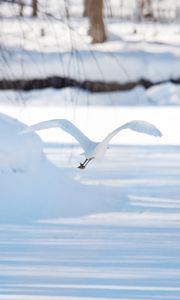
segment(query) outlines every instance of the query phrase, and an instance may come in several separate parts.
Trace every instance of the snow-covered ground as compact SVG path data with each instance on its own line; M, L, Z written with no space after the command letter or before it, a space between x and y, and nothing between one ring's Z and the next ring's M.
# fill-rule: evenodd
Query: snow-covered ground
M1 111L17 118L28 125L41 120L64 116L73 121L92 138L100 139L112 128L132 118L142 118L155 123L163 131L164 137L158 140L141 134L127 132L119 135L103 160L99 162L93 162L83 171L76 168L80 160L81 149L71 140L66 140L67 134L59 130L48 130L41 134L43 145L35 134L19 137L18 132L24 125L1 115L1 141L5 134L4 127L11 133L9 141L13 139L19 146L19 138L24 145L20 152L28 154L27 164L30 168L14 172L14 169L2 169L0 173L1 206L0 215L0 300L54 300L58 299L69 300L144 299L180 299L179 283L180 279L179 233L180 221L180 146L177 132L180 127L178 107L146 107L88 106L67 107L62 105L44 107L44 100L39 100L38 105L32 107L33 99L26 103L20 102L15 105L1 105ZM30 163L29 157L34 143L39 145L34 165ZM17 164L15 155L16 147L8 147L7 163L11 158L11 152ZM31 148L25 143L26 139L31 140ZM101 125L98 120L101 113ZM0 150L4 144L0 143ZM44 147L45 157L42 151Z
M106 106L110 107L121 106L127 107L128 106L133 106L137 107L142 106L172 106L176 105L179 106L180 102L180 85L167 82L168 83L161 84L145 89L139 86L129 91L122 92L96 93L89 93L86 91L80 90L76 88L65 88L58 90L51 89L37 90L30 92L20 92L8 91L7 90L5 94L4 91L0 91L0 104L5 105L9 107L10 105L15 106L22 105L22 109L25 106L29 106L38 107L43 105L47 107L55 106L62 107L70 107L70 110L76 110L76 107L81 106L87 107L87 111L92 106Z
M89 300L122 299L126 300L173 299L180 299L179 283L180 279L180 240L179 236L180 220L180 146L170 145L125 145L121 144L112 146L103 162L93 163L84 171L76 169L80 149L75 145L48 142L48 134L45 138L44 150L49 161L43 156L41 143L35 134L20 136L16 134L23 125L1 115L1 126L11 129L12 136L18 145L21 136L21 146L28 138L32 146L39 145L36 152L39 158L34 166L30 164L30 169L15 172L9 168L0 172L1 207L0 214L0 300L54 300L58 299L69 300ZM31 149L25 144L20 153L31 153ZM101 128L93 121L96 131ZM11 160L11 155L6 157L7 161ZM18 151L13 146L11 152ZM32 223L35 219L40 221ZM22 106L19 110L20 117Z
M179 286L180 270L179 240L180 240L179 226L175 225L171 227L167 223L163 228L155 226L146 227L133 224L133 226L67 225L0 226L1 237L0 262L1 266L0 271L0 300L109 300L117 299L130 300L164 299L171 300L180 299L180 290Z
M171 300L180 299L180 240L179 236L180 218L180 86L167 82L147 89L139 87L127 92L101 93L93 94L73 88L59 90L47 89L28 92L0 91L0 300L103 300L108 299L135 300ZM122 23L114 19L109 19L107 25L109 41L102 45L90 45L90 38L86 35L87 21L83 19L71 18L72 31L68 31L69 26L47 17L32 20L27 17L21 20L13 17L11 12L4 3L2 12L7 16L1 19L1 58L0 78L29 78L51 75L70 76L77 79L93 79L123 82L143 77L154 81L180 77L179 24L150 24ZM82 150L72 137L59 129L51 129L35 134L19 135L19 131L27 125L53 118L66 118L74 123L93 140L101 140L112 130L126 122L135 119L143 119L155 124L163 133L163 138L156 138L128 131L124 131L114 138L106 156L100 161L92 161L84 171L76 168L83 159L80 155Z
M155 82L164 80L180 78L179 23L166 24L150 23L139 23L123 22L119 19L106 19L106 25L108 36L108 41L102 45L90 45L91 38L87 35L88 27L88 22L86 18L75 17L68 19L59 16L57 19L43 14L36 18L31 18L27 17L21 18L14 17L14 12L12 8L8 9L6 3L3 11L3 4L2 11L6 17L1 19L1 32L0 79L41 78L54 75L73 78L79 80L94 80L123 82L134 81L143 78ZM59 8L55 11L60 12Z

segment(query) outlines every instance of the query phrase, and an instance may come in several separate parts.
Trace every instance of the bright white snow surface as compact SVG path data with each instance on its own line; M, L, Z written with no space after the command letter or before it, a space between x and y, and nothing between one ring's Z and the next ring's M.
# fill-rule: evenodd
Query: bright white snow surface
M180 235L180 143L179 134L180 122L178 106L170 106L171 100L167 98L169 106L136 105L138 107L110 105L105 95L98 96L107 100L106 106L88 105L78 105L73 101L59 103L59 97L72 92L74 99L78 99L79 92L67 90L62 92L49 89L45 91L34 91L29 93L1 92L0 139L0 152L3 157L0 162L0 300L99 300L111 299L137 300L158 299L165 300L180 299ZM119 134L112 144L106 156L102 161L93 162L83 171L76 168L83 158L79 155L82 151L72 138L59 129L45 131L40 134L43 144L35 133L24 136L16 134L27 124L32 124L43 120L62 117L70 119L92 139L99 140L114 128L132 119L144 119L153 123L160 128L164 135L161 139L130 132ZM94 97L84 93L86 101ZM51 98L51 104L44 105ZM84 100L80 95L80 104Z
M62 168L58 169L46 159L42 151L42 143L36 134L19 135L18 133L24 128L24 125L9 117L1 114L0 117L0 177L0 186L1 194L0 203L1 207L0 214L0 223L17 223L33 221L44 218L63 216L72 216L88 214L89 212L104 211L108 211L108 205L104 205L104 194L101 188L97 191L95 187L86 187L80 184L67 174L66 170ZM82 195L87 195L82 203Z
M0 168L1 172L25 172L37 165L41 160L43 155L42 150L42 144L38 136L34 135L29 135L23 136L18 134L25 126L16 120L2 114L0 114L0 138L1 142L0 147Z
M88 21L86 18L74 17L67 19L64 15L64 8L60 9L58 0L50 4L40 1L39 7L40 13L38 18L29 18L26 12L24 18L16 18L18 10L10 4L5 3L1 4L2 15L1 24L1 32L0 79L41 78L54 75L73 78L79 80L93 80L122 82L135 81L141 78L147 79L154 82L176 78L180 78L179 25L175 23L169 24L161 24L148 22L139 24L119 19L110 18L105 20L108 39L106 43L98 45L92 45L91 40L87 33L88 31ZM51 17L44 13L44 4L47 12L51 11L52 7L57 7L53 12L56 17ZM75 8L81 7L82 12L82 1L78 1L77 6L74 1L70 1ZM129 5L133 6L133 1L130 1ZM61 0L62 7L65 2ZM120 7L120 3L115 4ZM163 6L167 6L166 2Z
M17 118L21 123L2 114L0 122L1 128L0 132L1 136L0 151L1 200L0 221L6 223L52 219L52 223L60 217L70 217L72 223L72 218L107 212L120 212L119 218L107 215L107 223L109 223L109 217L116 222L122 221L122 208L128 211L134 210L134 202L138 212L143 207L145 213L147 207L159 210L159 206L174 208L177 213L178 209L179 185L179 164L178 151L180 143L179 135L174 133L180 128L179 110L178 106L156 107L149 105L135 107L111 105L112 97L118 104L118 99L124 99L121 93L98 94L94 95L72 89L67 89L60 91L49 89L43 91L35 91L27 93L9 92L1 93L1 113ZM18 135L18 132L23 128L25 123L29 125L40 121L58 118L66 118L73 122L93 140L102 140L110 131L128 121L135 119L143 119L153 123L163 132L163 138L156 138L132 132L128 130L116 136L112 142L117 147L112 146L102 161L92 161L84 172L76 168L83 159L79 154L83 151L71 136L59 129L52 129L37 133L41 136L43 144L37 134ZM137 90L131 93L124 93L127 103L131 103L131 99L137 97ZM96 96L100 103L106 102L106 106L95 106L92 99ZM167 90L175 92L171 84L167 85ZM97 219L82 219L86 224ZM151 221L153 216L145 214L146 219ZM135 219L141 221L140 215L134 214ZM134 196L143 200L132 201ZM173 217L165 214L165 219L170 217L171 222ZM162 91L159 87L158 93L159 99ZM151 96L157 95L152 89ZM96 220L104 222L104 217ZM175 221L179 215L175 213ZM156 222L160 216L155 217ZM44 155L43 149L48 158ZM79 102L74 101L79 98Z
M47 89L42 91L24 92L4 91L0 93L0 296L0 300L111 300L115 299L128 300L171 300L180 299L180 115L180 93L179 86L168 82L145 90L140 87L124 93L92 94L72 88L60 90ZM87 33L87 21L83 19L71 19L71 24L62 24L57 20L41 15L39 19L24 18L20 20L11 16L15 13L8 8L6 3L2 3L0 12L7 17L1 19L1 65L0 78L27 78L54 75L72 76L78 79L92 79L124 81L137 79L143 77L155 81L180 76L179 24L144 24L120 23L119 20L109 19L107 25L109 41L102 45L91 45ZM22 136L17 133L27 125L53 118L66 118L73 122L93 140L101 140L113 129L133 119L143 119L153 123L163 132L163 137L159 139L127 131L120 134L113 139L111 147L102 161L92 161L84 171L77 169L78 163L84 159L79 155L82 151L73 138L59 129L53 129ZM61 1L53 0L54 8ZM77 1L70 0L75 9ZM68 25L73 27L70 32Z

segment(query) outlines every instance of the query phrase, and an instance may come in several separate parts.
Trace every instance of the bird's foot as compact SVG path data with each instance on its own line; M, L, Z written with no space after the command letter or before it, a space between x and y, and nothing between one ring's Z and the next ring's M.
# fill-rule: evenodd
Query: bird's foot
M78 167L78 168L83 169L85 169L85 167L81 162L79 166Z

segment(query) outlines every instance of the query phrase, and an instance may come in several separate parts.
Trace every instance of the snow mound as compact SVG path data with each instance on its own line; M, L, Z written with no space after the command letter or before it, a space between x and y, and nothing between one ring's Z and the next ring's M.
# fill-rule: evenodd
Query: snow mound
M26 135L19 135L20 130L24 129L25 125L14 119L4 114L0 114L0 172L24 172L36 166L38 162L42 161L43 155L43 150L42 143L39 137L34 133Z
M104 194L104 188L91 187L85 186L74 180L74 174L70 175L67 170L55 166L47 159L43 153L42 143L39 137L34 133L30 133L26 135L19 134L25 127L25 125L5 115L0 114L0 192L0 223L25 223L35 221L41 219L49 219L63 217L75 217L97 212L105 212L109 210L109 206L105 205ZM73 172L80 172L79 168Z
M157 105L179 105L180 103L180 86L169 82L168 83L160 84L156 86L154 86L148 89L147 93L147 97L148 97L150 102Z

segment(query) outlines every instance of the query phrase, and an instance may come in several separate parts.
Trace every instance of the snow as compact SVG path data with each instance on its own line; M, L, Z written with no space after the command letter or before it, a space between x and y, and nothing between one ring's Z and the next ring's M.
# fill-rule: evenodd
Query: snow
M70 176L64 168L57 169L44 155L42 151L42 143L36 134L31 134L25 135L17 134L26 126L16 120L1 114L0 118L1 130L1 142L0 151L1 155L0 160L1 202L0 219L1 223L25 223L35 221L41 218L46 218L55 216L80 216L91 212L106 211L111 210L113 206L104 204L104 189L100 188L98 192L95 187L85 187L73 179L72 175ZM82 202L81 197L82 193L87 194L86 199ZM76 173L80 172L78 168ZM71 206L71 211L68 210ZM93 202L91 199L93 196Z
M20 123L20 122L5 115L1 114L0 117L0 138L1 142L0 147L0 167L1 189L1 204L0 217L1 223L28 222L36 220L41 216L47 216L56 214L57 207L62 212L58 204L59 200L62 196L63 200L62 206L67 206L63 204L64 202L72 199L72 194L68 191L68 187L65 188L64 179L64 173L58 172L54 166L49 163L43 152L43 145L39 137L35 134L22 135L18 133L25 128L25 124ZM77 184L73 184L72 180L69 179L66 186L69 184L76 189ZM51 199L53 199L54 204L52 210L51 205ZM61 185L64 186L64 191L61 190ZM49 184L51 184L51 189L49 189ZM55 179L58 173L59 174L57 179ZM44 200L46 204L44 206Z
M170 83L169 78L180 77L179 34L179 23L162 24L122 22L119 18L106 20L109 39L104 45L90 45L90 39L86 34L88 24L86 20L76 16L82 12L76 1L71 1L73 14L77 15L66 24L41 16L38 20L27 17L18 20L14 17L18 10L10 10L7 3L1 4L1 13L6 14L6 18L1 18L1 61L0 78L30 78L50 75L71 76L79 80L90 79L124 82L138 79L143 77L153 81L166 80L168 81L145 90L141 85L127 92L91 93L74 88L34 90L29 92L15 91L0 91L0 300L110 300L114 299L129 300L148 300L152 299L169 300L180 299L180 230L180 94L179 84ZM90 138L98 141L103 139L107 133L131 120L140 119L153 123L162 131L163 137L159 139L130 131L122 132L113 139L106 156L101 161L92 161L84 171L76 168L83 159L79 154L83 151L72 137L59 129L46 130L42 132L20 135L19 131L34 123L56 118L67 118L75 124ZM59 18L64 9L57 11L57 0L52 0L51 5L52 12ZM45 31L45 37L40 36L42 27ZM29 6L25 13L29 15ZM132 6L135 1L128 1Z
M179 227L169 227L167 223L165 228L151 227L146 228L134 225L130 227L94 225L62 225L1 226L1 241L5 249L1 248L0 252L1 256L1 262L0 277L2 281L0 289L0 299L4 300L17 300L21 299L34 300L44 299L49 300L63 299L68 300L78 300L82 298L86 300L109 299L138 299L179 299Z
M179 28L179 24L174 23L170 24L143 23L139 24L128 22L123 22L118 19L107 19L106 23L108 35L108 41L102 45L92 45L90 37L87 35L88 27L88 22L86 18L74 17L69 19L59 16L55 19L43 14L38 19L9 17L2 20L1 37L1 53L0 60L1 66L0 75L0 79L19 79L44 78L48 76L56 76L69 77L80 81L87 80L96 80L112 82L114 81L123 83L130 81L135 81L143 78L153 82L164 81L171 79L175 79L180 77ZM5 15L11 13L13 16L13 10L8 10L6 3L4 10ZM42 36L42 30L45 32Z
M59 52L41 54L43 53L32 50L24 51L20 50L14 53L14 49L8 49L8 68L3 56L1 58L2 71L1 72L1 79L18 79L23 77L25 79L42 78L50 76L57 76L73 78L80 81L87 80L94 80L125 83L124 82L140 80L139 79L143 78L154 82L165 81L169 79L175 79L180 77L180 56L177 54L166 52L164 48L162 53L161 51L155 52L146 51L141 48L137 50L132 50L128 49L119 51L105 51L107 52L96 50L77 50L73 52L67 52L59 54Z
M30 168L33 168L43 158L42 143L38 137L34 134L27 136L23 136L18 134L25 126L16 120L2 114L0 114L0 138L1 142L0 149L0 172L23 172Z
M139 86L129 91L119 92L114 92L104 93L106 92L98 93L90 93L86 91L75 88L65 88L58 90L50 88L28 92L5 91L0 91L0 103L3 107L12 105L14 107L21 106L22 111L26 108L31 106L37 108L43 105L50 108L55 106L60 107L70 107L70 109L76 110L76 107L87 107L87 111L91 107L95 106L98 107L104 106L111 107L119 106L123 107L134 106L138 107L167 106L179 106L180 102L180 88L178 84L167 82L168 83L160 84L156 85L147 89L142 88L144 87Z
M34 101L34 92L27 95L29 99L26 106L22 101L13 102L10 98L8 106L1 103L1 111L18 118L21 122L1 114L1 138L6 138L6 147L8 151L16 148L21 149L22 155L13 156L16 168L24 166L25 154L27 152L25 168L20 172L12 172L8 163L12 154L6 157L6 171L0 159L2 170L0 174L1 205L0 216L0 300L34 300L45 299L50 300L63 299L67 300L94 299L140 299L146 300L152 297L165 300L179 299L179 268L180 264L179 249L180 203L180 167L179 146L151 140L144 144L144 139L136 134L133 142L129 132L119 140L117 145L112 145L103 161L91 163L85 172L76 168L80 158L81 149L76 145L63 142L66 135L59 131L54 134L54 142L52 142L52 132L45 132L43 144L35 133L24 136L16 134L28 123L34 123L42 118L50 119L61 112L63 116L67 108L62 105L43 107L46 100L39 97L40 92L35 93L38 101ZM89 106L87 114L87 107L79 105L76 109L76 124L87 124L86 130L91 134L100 136L119 120L123 123L124 119L139 115L151 120L157 115L158 125L163 123L165 135L169 128L171 135L176 113L177 117L176 128L180 128L179 123L179 111L176 107L137 107ZM27 140L35 149L36 155L31 158L31 150L27 144ZM124 144L125 136L131 141L131 145ZM98 120L99 112L103 116L100 127ZM55 91L52 103L59 101ZM134 145L138 137L140 144ZM180 142L176 135L175 144ZM59 136L62 143L56 142ZM69 109L65 116L71 115ZM107 123L107 115L111 116ZM13 92L14 99L18 96ZM170 127L167 119L171 120ZM43 147L45 155L41 152ZM35 102L36 106L31 105Z
M171 83L167 83L165 84L161 84L157 86L152 87L147 91L146 95L150 102L156 105L169 105L179 104L180 98L180 86Z

